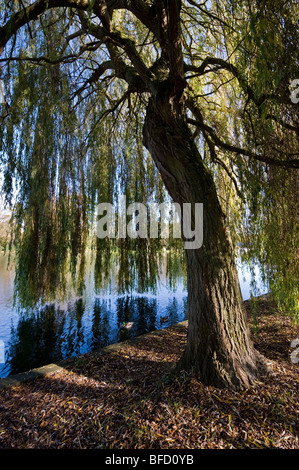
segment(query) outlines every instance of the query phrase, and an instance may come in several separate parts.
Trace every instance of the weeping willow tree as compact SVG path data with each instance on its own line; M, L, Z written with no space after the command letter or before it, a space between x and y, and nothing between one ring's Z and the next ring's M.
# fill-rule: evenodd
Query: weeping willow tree
M94 247L96 282L101 285L104 273L109 273L111 257L116 255L119 265L119 283L122 289L154 287L163 240L148 237L101 239L94 236L94 222L97 204L104 201L116 204L119 193L125 195L128 202L161 202L169 200L181 205L203 203L203 245L199 248L185 250L188 294L188 336L186 348L177 368L191 371L206 384L239 389L250 384L267 372L266 362L252 344L243 307L235 261L237 256L260 265L263 275L282 308L295 317L298 313L298 218L297 207L298 185L298 106L290 93L290 82L295 79L298 68L298 6L296 1L175 0L1 0L0 54L1 78L6 88L6 103L2 105L1 146L3 193L13 212L13 238L17 253L16 293L22 304L52 298L65 291L69 273L79 290L83 290L87 248ZM181 249L180 240L172 239L166 244Z

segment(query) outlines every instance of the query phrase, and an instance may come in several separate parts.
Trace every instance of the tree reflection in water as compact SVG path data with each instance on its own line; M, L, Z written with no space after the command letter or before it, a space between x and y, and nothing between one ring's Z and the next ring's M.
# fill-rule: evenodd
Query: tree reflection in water
M163 327L182 321L186 318L186 307L187 299L186 294L176 297L173 293L172 297L162 299L158 297L138 295L124 296L113 298L95 298L92 306L86 304L82 298L68 305L67 309L63 310L53 304L31 313L21 312L17 326L12 326L7 359L5 370L5 375L10 375L81 354L89 351L93 351L111 344L157 329L161 328L160 317L165 316L170 317ZM121 324L128 321L133 322L133 327L129 330L121 330Z
M95 288L92 273L86 285L86 291L84 296L73 300L64 306L53 304L46 305L42 308L31 311L21 310L18 316L12 308L12 298L13 284L4 265L0 263L0 276L3 281L3 288L0 292L0 300L2 323L0 330L0 339L5 340L6 350L6 361L5 365L0 364L0 378L10 375L101 348L106 346L153 330L172 325L187 318L187 294L185 288L185 274L180 258L168 254L165 258L165 262L157 289L150 294L137 294L135 290L129 295L120 294L114 290L115 271L110 269L111 282L97 290ZM249 272L240 272L241 287L244 300L250 297L250 279ZM130 330L122 329L121 324L133 321L133 326ZM160 322L160 318L168 318L164 324ZM6 326L11 323L10 333ZM260 293L267 292L263 289Z

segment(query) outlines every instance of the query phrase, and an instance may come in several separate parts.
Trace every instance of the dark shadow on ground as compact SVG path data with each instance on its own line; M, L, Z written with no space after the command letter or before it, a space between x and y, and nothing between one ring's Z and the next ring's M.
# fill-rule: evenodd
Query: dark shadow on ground
M118 349L102 354L89 353L67 362L63 371L1 392L0 448L130 448L175 448L242 448L271 447L294 448L296 444L296 404L298 400L298 377L289 361L278 357L282 363L275 365L273 377L265 378L265 382L240 393L203 386L198 380L186 374L170 377L172 372L184 348L187 331L186 327L174 327L148 335ZM265 333L255 338L258 347L265 350L271 336L271 328L267 337Z

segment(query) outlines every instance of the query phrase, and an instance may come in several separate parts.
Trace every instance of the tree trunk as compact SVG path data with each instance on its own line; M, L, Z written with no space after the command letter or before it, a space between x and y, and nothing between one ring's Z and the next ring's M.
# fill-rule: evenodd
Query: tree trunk
M178 117L178 113L173 113L168 100L151 99L148 108L143 130L144 144L149 151L161 174L166 187L174 201L180 204L187 203L203 203L203 244L200 249L186 249L188 288L188 334L186 348L178 366L195 374L204 384L235 389L247 387L266 373L265 359L254 349L251 339L243 304L231 241L225 225L225 217L222 211L217 197L216 188L211 174L205 166L194 142L190 131L183 117Z

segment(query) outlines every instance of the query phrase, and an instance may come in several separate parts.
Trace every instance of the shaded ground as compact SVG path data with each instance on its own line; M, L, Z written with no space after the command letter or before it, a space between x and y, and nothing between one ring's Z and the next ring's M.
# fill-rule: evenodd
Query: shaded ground
M274 448L291 449L298 448L298 407L299 363L293 364L290 358L290 342L299 337L298 330L287 317L274 315L276 308L264 297L258 304L258 328L254 328L254 341L257 347L271 362L274 374L255 386L241 393L231 392L204 386L193 378L185 375L169 381L168 375L182 353L186 339L186 328L175 326L150 336L105 355L90 353L69 362L65 370L0 392L0 448L86 448L141 449L250 448ZM246 307L249 313L249 303L245 302Z

